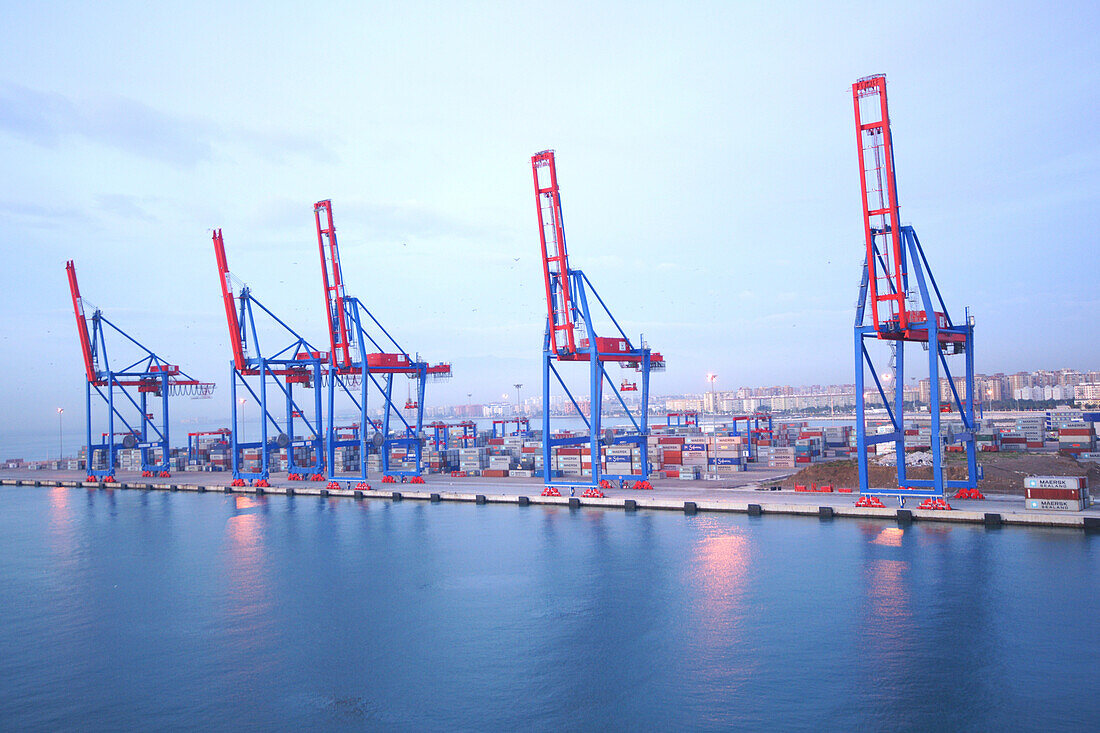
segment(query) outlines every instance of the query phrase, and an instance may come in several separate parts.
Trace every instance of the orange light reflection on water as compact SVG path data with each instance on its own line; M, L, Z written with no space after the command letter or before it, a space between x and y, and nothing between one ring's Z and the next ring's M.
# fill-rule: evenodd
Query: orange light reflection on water
M73 555L76 549L76 543L73 513L69 503L71 494L69 489L61 487L54 487L48 493L48 529L51 548L60 560L69 561L73 559Z
M230 582L229 597L232 606L230 612L235 616L259 617L272 607L268 584L262 533L263 515L253 511L232 516L226 521L227 555L227 568ZM238 504L245 497L237 497Z
M749 544L745 537L738 535L721 535L704 538L699 549L697 566L700 572L700 579L708 596L716 598L727 598L738 595L742 588L749 563Z
M883 559L870 560L867 570L867 591L870 607L872 624L909 625L912 615L909 605L909 596L904 578L909 568L909 563L901 560Z
M871 540L872 544L893 547L901 547L904 534L904 530L896 527L886 527L881 530L875 539Z
M728 653L731 644L750 643L740 637L747 608L744 597L751 570L752 548L749 539L742 534L734 533L723 527L718 532L702 537L697 546L693 565L696 583L691 584L698 589L697 601L694 605L694 617L688 621L696 628L699 647L695 652L695 663L713 670L733 684L748 678L754 665L751 655L739 656L737 660L731 660Z

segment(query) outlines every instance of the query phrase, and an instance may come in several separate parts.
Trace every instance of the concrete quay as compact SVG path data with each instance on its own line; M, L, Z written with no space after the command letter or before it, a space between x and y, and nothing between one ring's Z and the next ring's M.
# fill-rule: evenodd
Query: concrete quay
M327 482L291 482L282 477L270 478L271 487L230 486L231 476L221 473L185 473L166 479L118 477L117 482L86 482L82 473L58 471L0 470L0 486L80 487L91 489L210 492L258 495L289 495L339 497L363 500L455 501L481 504L554 505L616 509L674 511L689 514L704 512L799 515L822 518L865 518L909 523L915 521L970 523L992 527L1005 526L1057 527L1100 532L1100 508L1065 513L1025 511L1023 497L999 496L982 500L949 500L952 510L920 510L912 500L906 508L896 507L896 500L884 499L887 508L855 507L858 494L801 492L769 490L767 483L785 475L781 472L749 472L732 481L718 484L696 481L656 480L652 491L609 489L603 498L582 498L579 486L575 496L541 497L544 486L542 480L520 479L453 478L445 475L426 475L424 484L382 484L380 479L367 481L371 489L356 490L359 479L339 479L340 489L327 489Z

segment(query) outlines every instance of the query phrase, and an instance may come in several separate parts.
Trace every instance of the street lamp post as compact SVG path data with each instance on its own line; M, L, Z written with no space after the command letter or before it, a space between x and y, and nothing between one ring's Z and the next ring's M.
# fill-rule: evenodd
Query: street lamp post
M717 376L715 373L711 372L706 375L706 380L711 384L712 404L712 409L716 417L719 411L716 399L715 383Z
M57 412L59 420L59 451L58 456L59 462L63 457L63 422L62 417L64 412L64 408L58 407Z
M516 399L516 413L519 417L522 403L520 396L520 390L523 386L520 382L513 385L516 390L517 401Z

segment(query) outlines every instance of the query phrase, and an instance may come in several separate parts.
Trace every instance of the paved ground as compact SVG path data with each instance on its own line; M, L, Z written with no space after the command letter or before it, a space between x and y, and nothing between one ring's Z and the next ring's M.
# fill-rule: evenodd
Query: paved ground
M716 481L701 480L683 481L676 479L649 479L657 491L669 490L693 492L719 490L756 485L791 475L794 471L787 469L756 468ZM521 487L538 487L540 492L545 484L541 478L493 478L475 477L453 478L448 475L427 474L423 477L428 484L439 486L454 486L456 490L466 490L462 487L476 487L496 493L514 494ZM207 486L223 486L231 482L232 476L227 472L182 472L173 474L170 479L142 478L140 472L119 471L114 474L117 481L125 483L142 483L163 482L197 484ZM0 469L0 478L83 481L86 476L85 472L18 469ZM291 482L286 479L286 474L272 474L269 483L273 486L325 485L317 482ZM383 487L381 474L372 474L368 481L375 488ZM361 479L349 476L338 480L342 483L349 481L354 485Z
M744 511L747 504L758 504L768 511L783 513L810 513L819 507L830 507L839 513L854 516L894 516L899 505L896 499L888 498L883 501L887 508L853 512L858 495L835 493L806 493L787 490L772 491L767 488L774 480L790 474L789 470L754 469L721 481L682 481L670 479L653 480L653 491L611 489L604 492L609 502L585 500L584 504L622 506L623 499L634 499L641 508L682 508L685 501L698 503L701 509ZM478 494L490 497L507 497L513 502L518 496L539 497L544 487L542 479L492 479L477 477L457 478L441 475L428 475L425 484L382 484L380 476L367 481L375 491L399 491L409 495L433 492L469 500ZM916 513L923 516L966 521L977 521L986 513L1013 515L1033 521L1052 515L1060 525L1073 516L1078 524L1082 517L1100 518L1100 505L1078 513L1042 514L1025 510L1022 496L998 496L983 500L948 500L955 512ZM142 478L138 472L119 472L114 478L128 488L163 487L168 484L186 484L221 489L231 482L229 473L179 473L168 479ZM82 482L86 475L82 472L17 470L0 470L0 480L35 480L43 482L67 481ZM326 486L326 482L290 482L282 474L269 479L274 494L288 487L313 493ZM358 482L358 478L340 481L341 489L352 490ZM916 502L910 500L904 508L916 510ZM569 499L565 488L562 501ZM584 489L578 488L575 495L580 496Z

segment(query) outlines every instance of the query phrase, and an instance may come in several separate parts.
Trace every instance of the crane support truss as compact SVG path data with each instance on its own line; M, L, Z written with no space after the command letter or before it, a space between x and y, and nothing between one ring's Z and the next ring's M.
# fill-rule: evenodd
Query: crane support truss
M664 369L663 356L649 349L640 338L640 347L635 347L584 273L569 267L554 150L545 150L531 157L531 163L536 197L547 309L542 362L544 480L547 486L598 486L601 480L643 480L649 477L648 445L648 413L650 372ZM588 435L554 436L550 421L552 389L555 385L561 389L575 413L585 424ZM556 480L553 459L558 448L586 445L590 449L591 465L589 475ZM632 411L606 368L609 362L641 372L641 385L639 393L641 406ZM558 368L569 362L588 362L588 393L587 412L569 389ZM601 465L607 449L613 446L637 446L642 470L637 474L632 472L630 463L615 464L624 467L621 472L603 471ZM620 432L604 429L602 413L605 386L630 420L630 425ZM593 312L605 314L618 335L610 338L597 335ZM589 293L594 297L599 309L590 308Z
M315 203L315 219L325 298L327 327L332 347L328 368L327 419L325 442L329 480L353 478L355 471L336 471L336 450L358 447L358 478L367 479L367 454L376 451L380 454L382 473L391 476L420 476L423 469L423 420L426 381L451 378L451 365L443 363L432 365L408 354L359 299L346 296L335 227L333 223L331 200ZM337 395L358 410L361 428L355 436L341 435L335 421ZM402 375L415 382L416 401L408 400L406 410L394 402L394 377ZM381 397L383 411L381 421L368 417L368 396L372 391ZM395 465L394 458L400 458L400 468Z
M687 411L671 411L666 413L666 425L670 427L695 426L699 426L699 415L698 411L692 410Z
M250 288L242 286L236 295L226 258L222 230L213 231L213 241L226 313L232 354L230 395L232 418L230 438L231 462L234 480L267 480L276 451L286 450L287 472L290 476L320 476L324 470L320 384L323 380L328 354L317 349L252 295ZM250 399L259 409L259 437L252 440L244 440L244 411ZM291 340L286 346L274 352L263 352L260 342L261 324ZM303 401L295 386L312 391L312 396ZM310 455L300 463L296 458L295 449L306 451Z
M859 79L852 87L861 176L866 253L856 311L854 332L857 452L861 494L943 498L946 489L974 489L981 474L976 459L974 401L973 319L967 311L963 324L953 323L914 228L899 223L893 147L886 96L885 76L880 75ZM904 458L906 453L904 383L906 343L918 342L927 350L930 394L932 477L928 479L909 478ZM867 450L873 445L894 442L897 468L897 487L876 488L869 486ZM889 418L886 432L868 435L866 420L868 371L877 394ZM960 444L966 454L967 474L962 480L945 478L943 456L945 445ZM941 435L941 378L947 380L947 406L952 406L962 420L960 430ZM893 363L879 372L867 348L868 340L886 340L893 345ZM965 362L961 386L951 372L947 356L964 354ZM910 275L915 276L917 289L910 292Z
M530 423L529 418L524 417L516 418L494 419L492 423L492 438L515 437L528 437L530 433Z
M86 444L87 475L98 480L114 476L118 450L138 448L143 474L164 477L170 476L169 462L170 444L169 396L209 397L216 385L194 379L177 366L168 363L106 318L98 308L93 311L90 331L84 301L80 293L74 262L69 260L66 267L85 370ZM117 370L112 366L108 352L108 341L120 337L122 346L138 353L137 359ZM100 432L100 442L93 443L93 394L99 398L106 409L106 432Z

